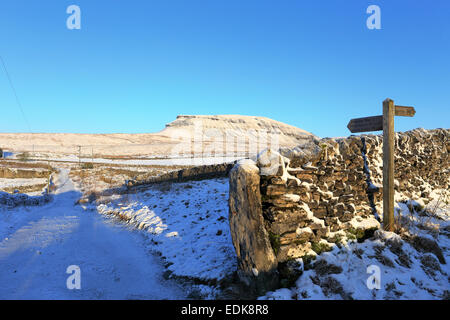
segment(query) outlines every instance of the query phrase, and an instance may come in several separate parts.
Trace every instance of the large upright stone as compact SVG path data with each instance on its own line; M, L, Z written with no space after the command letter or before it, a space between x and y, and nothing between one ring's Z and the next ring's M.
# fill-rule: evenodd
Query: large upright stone
M270 243L269 235L264 226L264 221L262 213L259 169L252 160L240 160L233 168L230 172L229 213L229 220L232 239L236 252L238 260L239 268L238 272L241 280L252 290L257 294L261 294L269 290L273 290L278 287L279 283L277 268L277 261Z

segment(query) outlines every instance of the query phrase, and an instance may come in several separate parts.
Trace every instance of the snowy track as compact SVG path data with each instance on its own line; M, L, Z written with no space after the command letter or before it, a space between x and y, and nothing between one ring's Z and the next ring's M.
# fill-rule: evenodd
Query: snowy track
M95 212L84 210L74 204L80 195L75 189L68 175L68 170L62 169L59 175L58 187L53 201L47 205L33 208L19 207L12 210L0 209L0 299L177 299L186 298L186 293L180 285L175 282L163 279L162 275L164 271L161 261L149 252L142 234L130 231ZM78 265L81 270L81 290L69 290L66 286L66 281L70 274L66 274L66 268L71 265Z

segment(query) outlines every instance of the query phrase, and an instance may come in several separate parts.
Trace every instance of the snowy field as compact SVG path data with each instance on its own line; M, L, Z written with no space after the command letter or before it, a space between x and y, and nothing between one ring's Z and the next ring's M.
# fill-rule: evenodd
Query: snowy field
M218 281L231 274L236 268L236 260L228 225L228 178L217 179L153 186L144 192L122 196L118 199L106 204L101 204L92 209L102 214L120 218L135 227L146 231L151 244L151 249L162 254L168 265L168 269L173 275L198 279L207 282L211 280Z
M33 192L31 197L21 194L11 195L3 192L0 196L0 299L215 299L224 297L224 285L230 285L237 267L228 224L228 179L224 178L178 183L165 183L137 189L131 193L100 197L94 202L77 204L83 193L92 188L92 182L78 172L81 168L65 163L51 163L57 170L52 179L54 186L49 197L37 196L42 192ZM439 196L439 189L432 193L435 200L426 204L422 201L406 201L397 195L396 219L402 227L397 234L377 230L374 237L360 243L355 240L344 241L314 258L298 259L295 263L299 276L291 287L268 292L258 299L449 299L449 281L450 213L449 198ZM100 167L83 171L95 180L106 172L123 180L132 168L110 169ZM80 266L81 273L81 290L69 290L66 285L67 276L66 269L72 265ZM17 187L23 185L44 183L46 179L2 179L0 186ZM379 289L369 289L366 284L374 267L380 270ZM96 187L107 188L113 184L109 182L96 182Z
M24 178L8 179L4 178L0 178L0 186L3 188L16 188L25 185L39 185L48 183L46 178L32 178L28 179Z

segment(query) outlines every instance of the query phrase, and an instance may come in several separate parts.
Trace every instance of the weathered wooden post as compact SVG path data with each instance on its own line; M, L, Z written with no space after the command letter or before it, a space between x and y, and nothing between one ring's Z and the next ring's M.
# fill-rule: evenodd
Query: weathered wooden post
M394 156L394 147L395 142L394 123L395 108L394 101L390 99L383 100L383 226L386 231L394 231Z
M347 126L348 129L353 133L373 131L379 131L383 130L383 228L387 231L394 231L394 155L395 141L394 120L394 116L404 116L413 117L415 114L415 110L413 107L397 106L394 105L394 101L389 98L383 101L383 116L377 116L354 119L351 119Z

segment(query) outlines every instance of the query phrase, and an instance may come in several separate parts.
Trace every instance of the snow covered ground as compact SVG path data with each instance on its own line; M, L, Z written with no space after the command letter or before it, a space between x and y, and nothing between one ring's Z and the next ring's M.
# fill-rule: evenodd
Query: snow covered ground
M122 196L106 204L100 204L94 209L105 215L115 216L140 229L146 230L151 243L151 249L162 254L166 261L173 275L198 279L206 282L220 280L234 272L236 268L236 259L228 224L228 178L217 179L170 184L155 185L143 192Z
M3 188L12 188L19 187L25 185L37 185L46 184L49 180L45 178L29 178L31 179L23 178L10 179L4 178L0 178L0 186Z
M436 199L426 206L420 201L411 201L404 203L396 203L396 218L404 228L400 236L395 233L378 230L372 238L360 243L355 240L350 241L339 246L335 245L332 251L320 254L314 262L306 263L300 258L298 262L299 268L303 272L292 288L285 288L270 292L259 299L267 299L378 299L450 299L450 238L450 206L446 203ZM369 289L367 282L374 284L372 276L376 267L380 271L379 284L379 289L375 288Z
M164 267L160 259L148 251L146 238L139 233L132 232L123 226L103 217L96 212L83 210L80 206L74 206L75 201L81 196L68 177L68 170L61 170L57 184L57 189L53 201L43 206L34 207L0 208L0 299L177 299L186 298L188 291L179 283L163 278ZM81 272L81 289L68 290L66 282L70 275L65 272L70 265L79 265Z
M180 183L163 183L140 189L130 194L118 194L98 199L97 203L76 205L82 194L69 175L70 167L61 162L55 183L56 190L49 203L30 206L0 206L0 299L181 299L193 297L205 299L213 299L221 296L220 282L230 279L237 266L228 223L228 179L224 178ZM438 190L433 193L434 201L426 204L422 201L397 202L396 219L403 227L399 235L378 230L374 237L363 242L345 241L310 261L298 259L298 268L302 273L293 286L267 293L259 299L442 299L450 297L449 275L450 219L449 198L440 198ZM68 290L66 268L76 264L81 270L81 290ZM368 289L367 281L377 267L380 272L380 289Z

